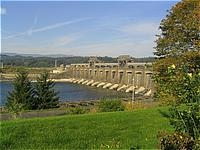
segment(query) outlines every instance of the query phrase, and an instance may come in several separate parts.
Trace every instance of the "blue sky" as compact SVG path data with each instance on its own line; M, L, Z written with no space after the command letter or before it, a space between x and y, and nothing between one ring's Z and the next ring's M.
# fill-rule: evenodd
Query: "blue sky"
M29 2L23 1L19 2L9 1L3 1L1 4L1 51L4 52L18 53L35 54L60 54L84 56L111 56L115 57L119 55L125 54L137 57L141 57L152 56L153 54L155 44L154 42L156 38L155 35L159 33L158 29L160 22L167 14L166 10L169 10L172 6L176 4L176 1L124 1L112 2L100 1L102 2L88 1L84 2L78 1L74 2L66 1L54 2L56 1L46 2L37 1Z

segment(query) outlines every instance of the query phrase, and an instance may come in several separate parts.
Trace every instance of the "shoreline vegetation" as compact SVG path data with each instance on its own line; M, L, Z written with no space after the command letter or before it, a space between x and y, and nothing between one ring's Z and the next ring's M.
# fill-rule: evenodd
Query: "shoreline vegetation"
M57 82L69 82L73 80L69 78L65 79L63 78L61 79L51 79L52 81ZM12 74L12 78L0 78L0 82L13 81L13 80L15 76L15 74ZM33 79L30 81L34 82L37 80ZM38 73L37 76L39 75ZM36 75L35 74L35 76L36 76Z
M99 99L95 99L97 100L89 100L73 101L59 102L59 107L57 108L48 109L36 110L26 110L21 113L21 117L19 118L26 118L43 117L54 116L67 115L67 110L69 110L75 108L80 108L88 111L88 113L93 113L89 111L96 111L96 108L101 100ZM127 109L133 110L136 109L143 109L150 108L154 107L159 106L159 103L151 100L149 99L144 100L146 99L137 98L136 101L132 102L130 101L132 100L124 99L120 99L123 103L123 104L127 106ZM0 121L5 120L12 120L12 116L6 111L4 106L1 106L0 109Z

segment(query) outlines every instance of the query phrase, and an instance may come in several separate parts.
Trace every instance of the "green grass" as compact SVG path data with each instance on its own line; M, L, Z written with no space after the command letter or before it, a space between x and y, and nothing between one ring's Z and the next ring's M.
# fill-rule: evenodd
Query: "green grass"
M43 118L26 119L22 119L9 121L1 121L1 128L0 145L1 149L103 149L108 148L117 149L115 148L124 149L129 149L138 145L141 149L156 148L158 143L157 136L158 131L165 130L172 130L167 119L162 116L158 110L160 109L166 112L167 108L156 108L134 111L116 112L107 113L87 114L81 115L63 116Z

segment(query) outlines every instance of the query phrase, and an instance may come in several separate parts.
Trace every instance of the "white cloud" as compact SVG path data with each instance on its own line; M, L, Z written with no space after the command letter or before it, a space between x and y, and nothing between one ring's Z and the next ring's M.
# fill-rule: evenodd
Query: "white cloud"
M65 46L79 39L81 36L80 34L71 34L73 35L68 35L60 37L57 38L53 40L53 46L56 47L60 47Z
M58 46L63 46L68 44L76 40L76 38L65 36L63 37L61 37L56 40L55 44Z
M137 23L133 23L125 25L119 28L118 30L128 35L137 36L153 36L158 33L158 28L159 24L154 22L141 22Z
M83 21L85 21L93 18L80 18L82 19L77 19L69 21L58 23L51 25L36 29L35 28L32 32L34 33L35 32L41 32L53 29L61 27L67 25L80 22Z
M14 38L19 36L28 35L32 35L33 33L42 32L54 29L59 28L63 26L72 24L88 20L93 19L90 17L91 18L87 17L89 18L82 18L69 21L58 23L57 23L50 25L39 28L33 29L32 28L27 31L21 32L17 34L11 35L4 38L2 39L7 39Z
M6 13L6 8L0 8L0 13L1 15L5 15Z

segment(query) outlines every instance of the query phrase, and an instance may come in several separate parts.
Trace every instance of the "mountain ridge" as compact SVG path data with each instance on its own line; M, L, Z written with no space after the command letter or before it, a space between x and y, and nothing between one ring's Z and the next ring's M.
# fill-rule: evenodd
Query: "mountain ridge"
M72 55L58 54L47 54L49 55L41 54L32 54L18 53L14 53L4 52L2 53L1 51L1 55L13 56L17 56L30 57L50 57L54 58L63 57L75 57Z

